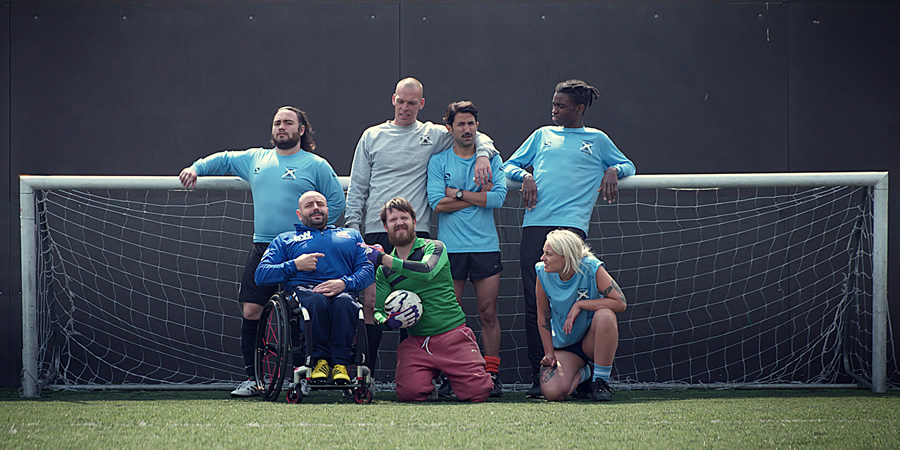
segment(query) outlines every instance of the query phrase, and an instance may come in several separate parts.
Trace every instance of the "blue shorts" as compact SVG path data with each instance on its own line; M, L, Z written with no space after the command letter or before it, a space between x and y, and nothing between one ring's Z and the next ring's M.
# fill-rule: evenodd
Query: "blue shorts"
M566 347L560 348L555 348L554 351L566 351L574 354L582 359L585 363L592 362L592 358L589 358L586 354L583 349L583 337L579 342L570 345Z

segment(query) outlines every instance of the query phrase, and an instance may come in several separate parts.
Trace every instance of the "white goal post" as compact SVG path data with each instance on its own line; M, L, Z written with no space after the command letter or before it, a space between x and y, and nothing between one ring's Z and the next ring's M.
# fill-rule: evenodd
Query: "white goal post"
M868 187L871 197L871 212L870 235L866 236L871 245L871 301L870 310L871 342L864 343L872 353L862 359L870 359L871 389L875 392L885 392L887 387L888 343L887 251L888 237L888 172L843 172L835 173L723 174L695 175L637 175L620 180L619 190L710 190L730 188L767 188ZM22 391L24 396L33 397L40 395L39 349L46 345L39 336L41 325L39 306L40 223L37 198L42 191L61 190L137 190L185 192L176 176L39 176L21 175L20 180L20 198L23 355ZM248 183L235 177L203 177L195 189L199 191L248 191ZM516 220L513 216L506 226L510 232L500 232L512 236ZM345 190L350 177L340 177ZM510 237L506 245L519 244ZM519 187L511 184L510 193ZM636 204L635 208L654 205ZM509 317L510 322L522 319ZM635 299L637 305L644 299ZM752 314L746 312L748 321Z

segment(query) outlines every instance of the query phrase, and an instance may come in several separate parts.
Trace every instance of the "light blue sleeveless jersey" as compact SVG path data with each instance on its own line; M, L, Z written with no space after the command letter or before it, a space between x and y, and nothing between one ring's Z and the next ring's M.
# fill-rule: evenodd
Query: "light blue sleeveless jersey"
M579 300L596 299L602 297L597 287L596 276L597 270L605 264L592 256L586 256L581 261L582 273L576 273L569 281L562 281L557 273L547 273L544 269L544 263L540 262L535 265L536 274L548 298L551 311L551 320L553 348L563 348L581 341L590 327L594 312L582 310L574 321L570 334L564 334L563 328L566 318L573 304Z

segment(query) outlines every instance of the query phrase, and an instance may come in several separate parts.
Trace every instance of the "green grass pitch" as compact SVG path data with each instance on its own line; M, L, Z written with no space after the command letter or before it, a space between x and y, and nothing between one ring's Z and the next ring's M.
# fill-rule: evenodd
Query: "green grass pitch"
M86 392L45 391L40 399L22 399L14 389L0 390L0 448L62 448L205 447L251 448L301 446L393 448L511 447L578 448L793 448L816 447L839 448L900 448L900 391L876 394L863 390L647 390L615 392L613 403L600 404L575 400L553 404L540 400L526 400L522 392L505 392L504 397L479 404L440 401L417 404L398 403L393 392L378 392L372 405L345 403L336 392L315 391L299 405L287 404L283 399L273 404L255 399L231 399L225 391Z

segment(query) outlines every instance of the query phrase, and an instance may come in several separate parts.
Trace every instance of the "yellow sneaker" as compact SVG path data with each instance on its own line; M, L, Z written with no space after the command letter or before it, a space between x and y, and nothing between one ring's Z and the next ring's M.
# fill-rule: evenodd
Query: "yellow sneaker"
M332 379L335 384L348 384L350 381L347 368L345 365L335 364L331 372Z
M319 359L317 362L315 367L312 372L311 376L311 380L317 382L322 382L326 381L329 373L329 365L327 361L323 359Z

